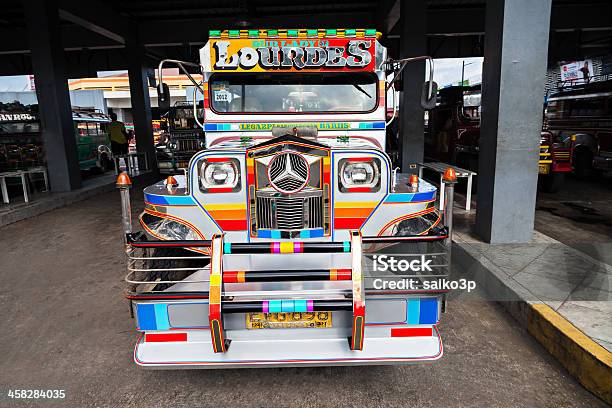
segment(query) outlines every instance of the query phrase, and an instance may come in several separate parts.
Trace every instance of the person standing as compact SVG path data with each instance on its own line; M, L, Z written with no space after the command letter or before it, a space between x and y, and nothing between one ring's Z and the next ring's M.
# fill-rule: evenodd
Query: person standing
M129 136L126 130L125 126L123 122L117 120L117 115L113 111L110 115L112 121L109 125L109 130L111 142L111 150L114 155L124 155L128 153L128 146Z

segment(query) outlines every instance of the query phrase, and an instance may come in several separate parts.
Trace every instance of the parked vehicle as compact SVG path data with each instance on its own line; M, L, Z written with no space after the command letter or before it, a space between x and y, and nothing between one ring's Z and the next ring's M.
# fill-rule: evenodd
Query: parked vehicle
M200 51L200 64L178 62L179 68L202 68L203 84L192 81L204 95L202 123L206 134L206 147L191 158L186 175L173 176L144 189L145 210L139 217L143 231L135 232L131 225L128 176L122 173L116 181L122 195L122 212L128 260L127 293L140 335L133 356L138 365L157 368L207 368L404 363L439 359L442 355L442 342L437 328L448 288L426 286L427 277L443 277L449 272L454 173L448 169L446 210L442 213L435 206L437 188L414 175L396 174L385 151L386 90L392 85L388 75L402 70L409 61L431 59L427 56L397 61L389 60L375 30L248 30L210 31L210 40ZM427 272L377 270L371 256L385 251L409 257L412 266L432 263ZM436 92L432 71L423 89L422 105L430 108ZM157 94L161 109L168 107L169 89L160 76ZM405 283L408 277L414 278L414 287ZM163 60L157 72L163 74Z
M469 170L478 171L478 161L480 134L481 90L480 85L466 87L456 86L439 89L438 104L429 114L426 130L425 145L425 156L427 160L450 163ZM570 147L557 142L553 134L546 130L542 130L540 138L539 176L542 187L549 192L556 192L563 183L565 174L572 171Z
M10 110L5 106L0 109L0 171L8 171L25 169L33 167L42 166L46 164L37 105L26 106L19 104L11 104ZM91 108L73 108L72 114L74 126L74 131L79 163L81 170L106 170L112 167L110 144L107 127L111 120L108 116Z
M73 107L73 120L77 145L79 165L82 170L106 171L113 167L112 153L110 147L110 138L108 126L111 121L109 116L93 108L77 108Z
M578 85L568 84L561 84L560 88L549 96L545 115L545 129L554 143L571 149L574 172L579 176L587 176L594 170L608 171L612 170L612 80L596 81L600 78L593 78L593 82Z
M194 117L194 110L191 102L177 102L167 113L165 116L166 131L160 135L160 139L156 146L156 155L159 169L161 173L172 174L178 174L183 172L187 168L189 161L193 155L205 147L205 143L204 130L198 126ZM199 107L198 114L203 117L203 109Z

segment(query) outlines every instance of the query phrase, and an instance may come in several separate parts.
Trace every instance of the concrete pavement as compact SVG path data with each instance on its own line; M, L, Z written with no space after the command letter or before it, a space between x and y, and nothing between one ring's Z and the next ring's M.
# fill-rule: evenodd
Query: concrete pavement
M439 327L445 344L445 356L436 363L404 366L264 369L208 371L146 371L132 363L132 348L137 336L122 293L125 271L120 228L119 194L112 192L0 228L0 275L4 281L0 288L0 306L4 312L0 327L0 406L161 406L379 406L392 407L467 406L498 407L531 406L540 407L597 407L606 405L583 388L510 316L496 303L473 300L451 301ZM66 399L62 401L9 400L6 396L8 389L66 389ZM132 195L138 200L141 195L135 187ZM135 212L143 202L134 200Z

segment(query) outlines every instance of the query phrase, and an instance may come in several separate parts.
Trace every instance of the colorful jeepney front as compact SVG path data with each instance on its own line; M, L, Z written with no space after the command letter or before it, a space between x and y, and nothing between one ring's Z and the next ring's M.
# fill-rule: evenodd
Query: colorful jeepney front
M427 277L444 275L449 269L449 210L444 216L435 208L436 188L415 176L396 174L385 151L385 50L378 42L375 30L258 30L211 32L210 41L201 51L207 148L192 157L186 176L175 176L145 189L145 209L139 220L146 234L127 231L129 296L141 335L134 353L136 363L149 367L188 367L209 368L260 366L340 365L399 363L440 359L443 350L437 326L443 307L444 291L424 290L421 284ZM372 269L373 256L389 251L413 261L430 256L434 271L411 274ZM400 286L409 277L415 277L416 287Z

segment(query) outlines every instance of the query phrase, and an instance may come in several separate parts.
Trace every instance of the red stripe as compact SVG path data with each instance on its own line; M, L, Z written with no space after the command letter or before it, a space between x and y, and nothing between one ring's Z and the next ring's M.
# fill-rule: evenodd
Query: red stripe
M373 188L369 187L351 187L346 190L349 192L371 192Z
M223 274L223 282L230 283L238 283L237 277L238 273L238 271L224 271Z
M350 269L338 269L336 272L336 280L351 280L352 278L352 270Z
M187 341L187 333L166 333L162 334L150 333L145 333L145 342L172 342Z
M207 160L205 161L210 162L228 162L232 159L228 158L220 157L209 157L205 159Z
M228 231L233 231L246 230L247 228L247 224L246 220L215 220L221 229Z
M360 228L366 219L367 218L335 218L334 221L334 228L337 229L345 229Z
M433 330L431 327L423 328L391 328L391 337L411 337L424 336L428 337L433 336Z
M211 193L229 193L233 191L233 188L229 187L225 187L227 188L209 188L207 191Z
M372 161L372 158L370 157L360 157L362 158L356 157L358 158L348 158L347 160L350 162L365 162Z

